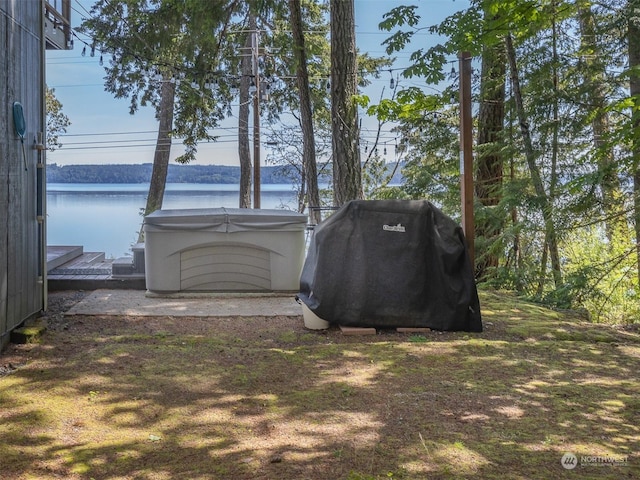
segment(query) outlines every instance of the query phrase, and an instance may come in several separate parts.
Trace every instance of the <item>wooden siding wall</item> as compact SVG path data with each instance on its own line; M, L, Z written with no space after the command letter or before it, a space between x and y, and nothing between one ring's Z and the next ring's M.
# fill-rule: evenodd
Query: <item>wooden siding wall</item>
M0 346L5 343L11 330L44 308L44 287L43 256L46 252L45 245L44 225L38 223L37 213L43 213L43 187L41 183L43 172L43 153L34 148L34 141L45 129L43 88L45 75L44 70L42 28L44 5L40 0L0 0L0 227ZM26 128L24 151L26 155L26 169L21 142L14 128L13 105L17 101L23 105Z

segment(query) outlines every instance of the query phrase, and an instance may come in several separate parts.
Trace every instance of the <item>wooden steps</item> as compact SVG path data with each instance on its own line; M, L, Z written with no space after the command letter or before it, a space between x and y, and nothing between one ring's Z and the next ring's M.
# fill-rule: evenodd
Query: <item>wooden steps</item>
M47 282L50 290L91 290L99 288L119 288L146 289L144 275L131 276L113 275L114 259L106 259L104 252L84 252L83 246L47 246Z
M47 271L50 271L70 261L83 254L83 246L47 246Z
M139 243L132 246L131 250L134 255L130 256L117 258L113 261L112 268L112 274L113 278L145 278L145 254L144 243Z
M111 275L111 268L112 260L106 260L104 252L84 252L82 247L71 247L74 248L61 256L66 260L53 268L52 269L48 261L47 269L49 276L62 275ZM60 263L60 256L50 263L54 264ZM49 259L49 251L47 256ZM70 258L71 254L74 257Z

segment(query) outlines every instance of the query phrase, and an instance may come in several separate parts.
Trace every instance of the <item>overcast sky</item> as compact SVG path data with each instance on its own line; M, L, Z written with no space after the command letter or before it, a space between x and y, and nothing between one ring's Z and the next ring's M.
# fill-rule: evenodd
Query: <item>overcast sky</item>
M116 100L110 93L103 91L104 68L99 65L100 54L81 56L83 44L76 41L73 51L47 51L47 82L63 105L63 111L72 122L65 136L60 137L64 147L59 151L48 154L48 162L60 165L100 163L152 163L157 131L157 122L152 108L142 108L133 116L128 113L129 99ZM399 5L412 4L418 5L423 27L435 24L456 11L469 6L468 0L422 0L404 1L382 0L355 0L357 48L374 56L385 56L381 42L389 35L377 29L384 13ZM196 163L238 165L237 148L237 118L231 118L214 132L220 138L218 142L199 145ZM72 10L72 25L77 26L93 4L93 0L71 0ZM384 73L379 80L373 79L372 85L364 92L376 103L384 86L388 92L390 73ZM435 41L433 37L425 33L417 37L422 44L414 44L410 50L427 47ZM384 137L389 144L389 160L393 159L394 135L385 128ZM409 63L408 53L395 56L397 60L393 68L406 67ZM172 159L182 153L180 142L174 142L172 149ZM363 118L363 130L375 128L375 120ZM403 85L425 85L414 79L409 81L400 79ZM263 164L268 152L263 145L261 156ZM263 133L268 125L260 125ZM103 62L108 63L106 54Z

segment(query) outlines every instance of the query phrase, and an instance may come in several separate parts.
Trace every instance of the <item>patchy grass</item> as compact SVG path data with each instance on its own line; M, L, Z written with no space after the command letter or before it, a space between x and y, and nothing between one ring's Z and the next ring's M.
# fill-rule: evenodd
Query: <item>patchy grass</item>
M37 479L319 479L371 480L382 479L429 479L636 478L640 477L640 384L640 336L637 331L587 323L570 314L551 311L504 294L481 292L485 333L431 333L416 335L384 331L375 336L344 337L338 329L313 333L303 328L301 318L208 318L56 317L40 344L10 346L0 360L0 477L18 480ZM625 462L611 467L586 464L588 456L613 456ZM574 470L564 469L560 461L566 451L586 460Z

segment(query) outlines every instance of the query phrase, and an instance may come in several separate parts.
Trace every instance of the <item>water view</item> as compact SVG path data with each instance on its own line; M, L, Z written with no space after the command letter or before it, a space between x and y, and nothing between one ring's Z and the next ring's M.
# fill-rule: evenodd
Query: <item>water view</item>
M148 184L53 184L47 184L47 245L82 245L85 252L104 252L108 258L115 258L130 254L130 246L136 242L142 221L141 210L145 205L148 188ZM238 185L219 184L167 184L163 205L163 209L238 207ZM261 205L262 209L295 209L296 201L292 184L270 184L262 186Z

